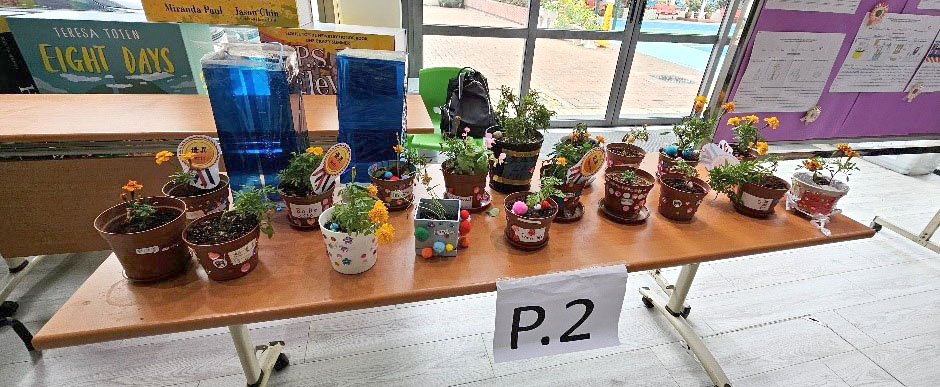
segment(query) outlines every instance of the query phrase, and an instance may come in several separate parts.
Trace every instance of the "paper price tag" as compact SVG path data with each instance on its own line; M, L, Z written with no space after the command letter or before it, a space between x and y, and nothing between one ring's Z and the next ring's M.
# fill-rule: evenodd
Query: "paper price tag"
M221 157L221 148L213 137L202 135L194 135L186 138L180 143L177 149L177 155L184 171L194 170L196 173L196 179L190 184L196 187L204 189L208 189L215 188L220 182L219 161ZM185 154L191 154L192 158L185 162L181 157Z
M497 282L497 297L494 340L494 361L499 362L510 361L619 345L618 326L627 280L627 268L621 264Z

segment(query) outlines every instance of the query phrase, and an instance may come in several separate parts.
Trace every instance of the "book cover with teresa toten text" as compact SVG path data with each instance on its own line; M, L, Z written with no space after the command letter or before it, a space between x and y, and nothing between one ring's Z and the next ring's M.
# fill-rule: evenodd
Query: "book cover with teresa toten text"
M140 14L113 12L93 12L51 11L38 14L8 17L7 21L40 93L184 94L206 93L198 60L212 49L208 25L195 24L150 23Z

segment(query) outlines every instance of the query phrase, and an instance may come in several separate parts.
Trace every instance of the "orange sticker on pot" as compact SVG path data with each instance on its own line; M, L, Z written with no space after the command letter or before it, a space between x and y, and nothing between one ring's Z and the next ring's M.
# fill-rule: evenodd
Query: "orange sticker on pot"
M585 154L580 162L581 166L581 174L584 176L591 176L597 173L603 165L605 156L604 149L597 147L592 149Z

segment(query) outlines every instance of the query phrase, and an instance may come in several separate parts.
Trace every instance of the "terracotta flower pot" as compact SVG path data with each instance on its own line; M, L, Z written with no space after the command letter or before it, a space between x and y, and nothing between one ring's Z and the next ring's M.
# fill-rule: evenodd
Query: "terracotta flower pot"
M580 197L585 186L590 185L590 179L579 183L573 184L566 181L564 184L557 187L564 193L564 197L551 197L558 204L559 212L553 221L561 223L570 223L578 220L584 215L584 209L583 205L580 201ZM540 176L544 176L544 172L546 165L542 165Z
M551 199L549 199L553 208L553 212L548 217L535 218L527 217L526 215L520 216L512 212L511 205L517 201L523 201L531 192L518 192L508 195L505 199L504 211L506 214L506 223L505 236L510 245L521 250L537 250L547 245L549 238L549 229L554 219L558 213L558 205Z
M790 184L778 177L774 176L767 177L783 185L785 187L780 189L770 188L757 184L747 183L740 185L736 188L736 193L731 200L734 207L739 213L752 217L759 218L765 218L773 214L776 206L790 188Z
M606 149L607 157L607 167L624 165L638 168L644 157L645 157L646 151L640 147L629 143L612 143L607 145Z
M490 187L501 193L511 193L529 190L531 181L539 156L544 137L539 133L537 142L522 144L512 144L495 140L493 146L493 154L498 157L504 152L507 156L502 164L491 163L490 170Z
M659 177L660 191L660 196L658 208L659 213L667 218L677 221L687 221L691 220L710 189L710 185L698 178L690 178L692 184L703 189L703 193L695 193L683 191L675 188L663 182L664 180L682 178L682 175L670 174L665 174Z
M828 215L832 213L836 207L838 200L847 194L849 190L849 186L843 182L835 179L830 185L819 185L814 182L812 177L812 173L804 172L796 172L792 178L792 185L788 193L788 200L794 202L797 210L802 213L809 216L822 215Z
M214 221L223 214L217 213L202 218L190 224L183 233L183 239L188 248L191 255L195 257L206 272L209 278L216 281L223 281L242 277L255 269L258 265L258 242L261 228L257 225L245 234L235 239L221 243L203 245L194 243L187 238L190 229L206 222Z
M325 227L326 223L330 221L335 207L331 207L322 213L319 218L319 223L326 247L327 256L333 269L343 274L358 274L366 271L373 267L376 262L377 252L377 239L374 233L370 234L358 234L354 235L346 233L332 231Z
M651 174L640 169L626 166L615 166L607 169L605 173L605 196L602 202L602 211L614 220L625 223L635 223L644 221L650 215L645 206L648 194L653 187L656 180ZM630 184L621 181L613 176L625 170L632 170L643 181L639 184Z
M185 219L187 224L204 216L226 210L229 204L229 178L225 175L220 175L220 183L212 191L193 196L182 196L186 187L170 182L166 183L161 190L164 195L182 200L186 205Z
M402 174L408 177L397 180L388 180L374 177L374 172L380 168L393 169L399 167L395 161L385 161L372 164L369 169L369 174L372 184L376 186L378 190L378 196L386 205L389 211L396 211L403 210L409 207L414 200L414 185L416 172L416 168L411 163L402 163L400 164L405 173Z
M334 195L335 185L318 195L308 196L294 196L285 193L281 195L285 202L287 209L287 219L289 224L294 227L301 229L315 229L319 228L318 219L321 213L332 206L334 202Z
M452 199L443 199L441 200L447 213L454 213L454 219L445 220L429 219L425 217L421 217L423 208L427 208L432 199L422 198L419 202L419 206L416 206L414 222L415 232L415 249L416 255L422 255L422 251L426 248L431 248L433 252L432 256L447 257L457 256L458 244L460 233L459 229L461 204L460 200ZM433 251L434 245L439 241L445 248L444 251ZM449 244L451 248L449 250L446 248Z
M680 172L673 168L673 166L681 157L672 157L665 154L663 150L660 150L656 176L660 176L667 173L671 174ZM687 164L693 167L697 166L700 160L688 161L690 160L685 160Z
M444 199L453 199L460 200L461 208L467 210L472 213L481 211L487 208L491 203L491 197L486 188L487 171L476 175L462 175L449 173L446 168L442 168L446 191L443 196Z
M179 212L178 216L166 224L144 231L124 234L109 231L116 222L123 221L126 216L126 204L122 203L106 210L97 216L93 223L95 228L106 241L114 252L122 266L128 280L144 282L160 280L171 276L184 270L189 260L189 255L183 245L182 234L185 224L184 214L186 207L182 200L168 197L149 197L143 199L160 209L169 209Z

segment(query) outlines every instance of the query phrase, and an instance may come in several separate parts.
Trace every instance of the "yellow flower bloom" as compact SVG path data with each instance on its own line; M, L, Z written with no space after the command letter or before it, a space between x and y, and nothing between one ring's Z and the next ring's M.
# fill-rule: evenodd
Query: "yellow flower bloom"
M305 151L307 152L305 153L316 155L314 156L319 156L323 155L324 151L322 147L308 147Z
M630 136L627 138L627 142L632 144L633 143L634 143L636 139L634 136Z
M701 96L696 96L694 99L694 101L698 103L699 102L703 103L707 102L707 98L704 96L699 95Z
M769 144L765 142L761 141L757 143L755 147L759 154L760 155L764 155L768 152Z
M402 145L398 144L394 146L393 149L395 152L396 153L402 153L406 150L405 149Z
M368 214L371 220L375 223L382 223L387 222L389 217L388 213L387 208L382 201L376 200L373 207Z
M696 101L693 106L693 110L697 113L701 113L704 110L705 104L706 103L702 102Z
M811 172L814 172L819 170L822 166L820 162L814 159L807 159L802 162L804 167Z
M722 105L722 108L725 112L730 113L734 112L735 108L735 103L732 101L730 101Z
M426 174L422 176L422 182L426 185L430 183L432 181L432 177Z
M127 184L126 184L121 188L125 191L129 192L133 192L139 190L143 188L144 187L135 180L129 180Z
M731 117L730 119L729 117L727 124L730 126L737 126L741 123L742 119L739 117Z
M385 223L377 229L376 234L379 243L390 243L393 239L395 230L393 226L389 223Z
M779 120L775 117L769 117L764 119L764 121L771 129L776 130L779 124Z
M556 164L564 166L567 165L567 159L564 157L557 157L555 161L556 163Z
M759 122L760 121L759 117L758 117L754 115L752 115L748 116L742 117L743 120L748 121L752 124L755 124Z
M195 156L195 154L191 152L188 152L180 154L179 155L180 160L185 161L183 162L188 161L194 158Z
M376 196L378 192L377 187L374 186L374 185L370 185L365 188L370 196Z
M850 145L846 144L842 143L844 144L838 144L837 147L838 151L844 154L848 154L849 152L853 152L853 150Z
M156 164L160 165L164 162L169 161L172 156L174 156L173 152L167 151L161 151L155 154L155 160Z
M604 143L605 142L605 138L602 136L596 136L596 140L600 143Z

